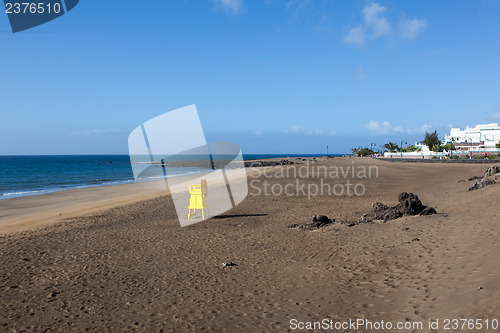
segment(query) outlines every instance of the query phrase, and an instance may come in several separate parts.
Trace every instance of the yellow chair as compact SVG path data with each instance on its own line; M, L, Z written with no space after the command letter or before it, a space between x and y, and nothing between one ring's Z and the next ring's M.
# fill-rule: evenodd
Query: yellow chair
M200 184L189 185L190 201L189 207L188 220L190 220L192 216L196 219L196 212L198 209L202 210L202 219L205 220L205 209L206 211L207 218L210 218L207 196L208 192L207 183L206 179L202 179Z

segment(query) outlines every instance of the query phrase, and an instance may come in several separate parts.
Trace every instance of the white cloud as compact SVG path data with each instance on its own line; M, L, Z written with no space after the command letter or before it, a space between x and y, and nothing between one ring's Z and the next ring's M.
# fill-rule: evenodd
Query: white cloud
M230 14L234 15L238 15L242 10L243 6L243 0L213 0L216 7L216 8L221 9L227 13Z
M371 120L365 127L372 133L381 135L388 134L400 133L411 134L416 134L425 133L425 131L429 131L432 127L427 124L425 124L419 127L415 128L406 129L400 126L396 126L392 124L388 121L382 121L382 122Z
M388 9L376 3L372 3L372 4L365 6L362 11L363 19L363 24L349 30L347 34L343 36L344 42L360 47L364 45L368 32L371 36L374 39L381 37L390 33L392 29L390 23L387 18L382 15Z
M425 30L427 27L427 21L424 19L420 19L414 18L412 19L402 19L400 22L399 27L399 31L402 38L411 40L412 39L416 38L418 34Z
M428 124L425 124L421 126L413 129L408 129L405 131L409 134L418 134L428 132L432 129L432 126Z
M286 132L293 133L300 133L305 131L303 127L298 125L292 125L290 129L286 130Z
M261 135L264 133L260 130L256 130L254 133L254 135Z
M83 136L100 135L107 134L118 133L122 132L121 130L117 129L94 129L92 130L87 130L83 131L75 132L70 133L71 136Z
M369 36L373 40L386 36L397 36L401 39L411 40L417 37L421 32L427 28L427 21L424 19L419 19L415 18L411 19L401 19L397 31L393 34L392 24L386 16L387 8L375 2L374 2L362 8L362 15L363 23L349 30L342 38L345 43L360 47L364 46L366 40Z
M401 127L394 127L390 122L386 121L381 122L372 120L366 126L369 131L374 133L377 134L388 134L396 132L401 132L403 131Z
M292 125L290 128L285 130L285 133L297 134L310 135L322 135L333 136L337 134L334 130L328 131L329 132L320 129L310 130L306 129L299 125Z
M352 44L359 47L363 46L365 42L366 35L365 30L361 27L355 27L357 28L352 28L347 34L343 36L343 39L345 43Z
M364 7L363 12L364 22L366 26L373 29L373 38L377 38L390 33L392 28L389 22L386 17L382 16L383 13L386 12L387 8L380 5L376 3L373 3Z

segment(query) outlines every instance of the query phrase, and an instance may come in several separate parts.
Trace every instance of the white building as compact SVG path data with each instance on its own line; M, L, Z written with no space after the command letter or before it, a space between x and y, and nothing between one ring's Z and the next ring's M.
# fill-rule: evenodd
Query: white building
M500 149L495 146L500 143L500 127L497 122L489 124L478 125L473 128L467 126L463 131L458 128L451 128L450 135L445 135L444 144L450 143L454 143L455 149L450 151L436 152L430 151L426 145L419 143L414 144L418 151L412 152L396 152L392 153L388 152L383 153L385 158L419 158L423 159L434 158L447 158L459 156L481 156L491 153L500 153Z
M450 135L446 135L444 142L449 143L454 142L457 149L466 149L474 147L481 148L495 148L496 144L500 143L500 126L496 123L492 123L490 124L478 125L473 128L467 126L464 130L460 130L460 128L451 128Z

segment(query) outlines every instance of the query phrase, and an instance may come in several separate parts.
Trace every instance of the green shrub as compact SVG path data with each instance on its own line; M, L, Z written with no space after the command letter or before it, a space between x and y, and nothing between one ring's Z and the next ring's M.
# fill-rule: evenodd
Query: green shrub
M359 157L360 156L367 156L375 154L376 153L372 150L368 148L363 148L359 149L357 153Z
M444 144L443 148L448 151L450 151L455 149L455 147L454 143L449 143L445 145Z
M410 145L406 147L406 152L415 152L417 149L415 146L411 145Z
M443 151L443 147L439 144L434 144L432 147L432 151L435 152L441 152Z

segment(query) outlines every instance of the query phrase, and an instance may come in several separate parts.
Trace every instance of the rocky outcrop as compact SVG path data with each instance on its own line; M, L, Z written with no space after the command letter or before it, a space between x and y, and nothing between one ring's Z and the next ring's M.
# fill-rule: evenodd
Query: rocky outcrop
M377 220L382 220L385 222L389 220L393 220L407 215L411 216L416 215L427 215L438 214L434 208L423 205L417 195L412 193L402 192L398 198L399 203L392 207L383 204L379 202L375 202L372 206L370 212L362 215L358 222L359 223L368 223Z
M500 172L500 170L498 166L490 166L482 173L481 178L485 178L493 176Z
M471 191L476 190L486 187L486 186L495 184L496 182L494 179L490 178L485 178L479 180L472 186L467 190Z
M245 162L245 168L262 167L274 166L285 165L291 165L296 164L295 162L287 159L283 159L279 161L253 161Z
M473 186L469 187L469 191L477 190L496 183L496 179L495 181L496 176L500 171L499 167L497 166L491 166L489 167L483 171L482 175L479 177L476 176L469 178L469 181L473 180L477 180L474 184Z
M376 220L381 220L385 222L391 220L397 219L404 216L425 215L429 215L438 214L435 208L423 205L417 195L412 193L403 192L399 194L398 199L399 203L396 205L391 207L379 202L376 202L372 204L370 212L363 214L359 220L355 222L339 221L337 223L341 225L346 225L349 227L364 223L370 223ZM294 229L315 230L336 223L335 219L331 219L324 215L313 215L310 221L306 223L288 225L288 228Z

